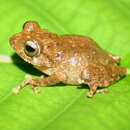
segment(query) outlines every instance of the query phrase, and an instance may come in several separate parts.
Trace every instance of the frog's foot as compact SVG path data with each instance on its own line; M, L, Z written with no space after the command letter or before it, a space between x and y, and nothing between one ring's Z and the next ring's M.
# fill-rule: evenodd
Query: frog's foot
M36 86L30 83L30 88L37 94L39 94L40 93L40 89L36 88Z
M90 98L92 98L94 94L92 91L90 91L87 96Z
M35 88L37 87L30 83L31 81L28 79L29 80L26 80L20 85L16 88L14 88L13 87L12 92L16 94L23 88L28 84L30 84L30 88L36 93L39 94L40 92L41 91L37 88Z
M28 80L25 80L25 81L21 83L22 84L17 87L18 88L14 88L13 87L12 92L16 94L23 88L28 84L29 84L31 79L32 79L31 75L25 75L25 78Z
M34 79L32 78L30 82L30 88L37 94L39 94L41 92L40 89L36 88L38 84L39 85L39 82L37 85L37 82L35 81L44 79L44 75L43 75L39 77L41 78L39 79ZM44 86L44 85L43 84L43 86Z
M36 93L39 94L40 92L41 91L37 88L36 87L36 86L31 83L33 80L32 76L30 75L25 75L25 78L28 80L25 80L22 84L21 82L21 86L20 84L17 88L14 88L12 89L13 93L17 94L18 92L28 84L30 84L30 88ZM44 77L42 76L41 76L40 79Z
M12 92L16 94L23 88L28 84L29 84L31 79L28 79L26 80L20 85L16 88L14 88L13 87Z
M94 97L93 96L96 92L97 87L95 86L90 86L90 91L89 91L87 96L90 98Z
M93 97L94 94L97 93L105 93L109 91L107 89L103 90L96 90L97 87L92 87L94 88L90 88L90 90L87 96L90 98Z
M102 90L96 90L96 93L103 93L110 92L106 89Z

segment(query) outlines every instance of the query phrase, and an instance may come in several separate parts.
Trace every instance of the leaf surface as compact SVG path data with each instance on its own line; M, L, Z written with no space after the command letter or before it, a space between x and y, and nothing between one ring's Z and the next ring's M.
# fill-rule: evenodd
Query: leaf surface
M130 129L130 74L130 27L130 0L117 0L86 0L64 0L60 1L56 0L45 1L41 0L37 0L33 1L29 0L8 0L4 1L1 1L0 8L1 23L0 26L1 31L0 44L0 56L7 56L19 63L8 62L4 59L0 58L0 129L3 130L53 130L81 130L88 129L93 130L97 129L104 130L126 130ZM37 95L30 90L29 86L23 89L20 93L16 95L11 92L13 88L20 84L24 79L25 74L30 74L35 77L38 77L41 73L34 69L33 67L19 59L14 53L15 53L9 44L9 39L12 35L21 31L24 23L29 20L33 20L38 21L42 28L47 28L49 31L60 34L65 34L67 33L84 35L92 37L104 49L114 54L121 56L121 65L127 67L128 73L125 78L114 84L109 87L109 93L101 94L97 94L91 99L87 98L86 95L89 90L87 89L79 89L79 86L59 86L41 88L42 94Z

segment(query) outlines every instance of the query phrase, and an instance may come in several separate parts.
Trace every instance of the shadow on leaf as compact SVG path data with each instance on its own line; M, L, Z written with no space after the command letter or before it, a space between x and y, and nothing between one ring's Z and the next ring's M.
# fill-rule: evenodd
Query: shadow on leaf
M23 70L23 71L32 75L40 76L44 74L43 73L33 67L34 66L26 62L22 59L15 53L11 56L14 66L15 65L19 68Z

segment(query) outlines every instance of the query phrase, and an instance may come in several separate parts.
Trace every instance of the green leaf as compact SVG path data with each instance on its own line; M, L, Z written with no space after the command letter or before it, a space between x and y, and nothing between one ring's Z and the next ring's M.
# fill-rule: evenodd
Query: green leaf
M3 130L71 130L84 130L88 129L93 130L97 129L102 130L126 130L130 129L130 74L130 9L130 0L65 0L60 1L58 0L47 0L49 1L37 0L33 1L29 0L7 0L5 1L1 1L0 6L0 10L1 22L0 27L1 31L0 42L0 129ZM86 93L90 90L86 89L78 89L78 86L58 86L41 88L42 93L38 95L31 91L29 85L16 95L12 93L12 89L21 83L24 79L25 74L30 74L38 77L41 73L28 64L19 59L14 53L15 53L9 44L9 39L12 35L21 31L24 23L29 20L33 20L38 21L42 28L46 28L55 33L62 34L68 33L84 35L92 37L103 48L110 52L121 56L121 65L127 67L128 73L125 78L114 84L109 87L109 93L101 94L97 94L91 99L87 98ZM13 63L8 57L16 61Z

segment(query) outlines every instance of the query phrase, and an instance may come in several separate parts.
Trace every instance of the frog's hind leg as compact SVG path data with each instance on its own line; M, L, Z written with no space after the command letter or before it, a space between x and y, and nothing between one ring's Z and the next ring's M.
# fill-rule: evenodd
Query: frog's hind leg
M121 62L120 61L120 56L115 55L113 54L109 54L110 57L117 63Z
M94 97L92 96L96 93L105 93L109 91L107 89L103 90L97 90L98 86L99 85L95 85L91 86L92 85L89 86L90 90L87 95L89 98Z
M93 98L93 96L96 92L96 90L98 86L94 85L95 86L89 86L90 90L91 91L89 91L87 96L91 98L92 96Z
M104 76L108 74L105 74L104 67L103 65L91 64L92 65L88 65L81 74L81 79L85 81L84 82L86 85L87 83L90 89L89 94L88 92L88 97L93 97L93 96L95 93L104 93L104 91L101 91L99 92L99 89L97 92L97 88L100 86L103 86L103 82L105 81L102 80ZM107 86L109 84L106 80L106 85L104 86Z
M97 90L98 87L106 87L114 81L110 78L111 72L111 70L108 70L107 66L106 66L99 64L91 64L89 65L85 68L81 74L81 78L84 82L84 84L88 84L88 85L90 89L89 94L88 92L88 97L92 97L95 93L102 93L107 92L106 90L104 91L105 90L100 91L102 90Z
M89 65L83 70L81 74L81 78L84 82L84 84L88 84L88 85L90 89L89 94L88 92L88 97L92 97L94 94L95 93L102 93L107 92L106 90L102 91L101 90L97 90L98 87L106 87L118 80L126 74L126 69L123 67L119 67L118 65L112 64L105 65L99 64L91 64Z

